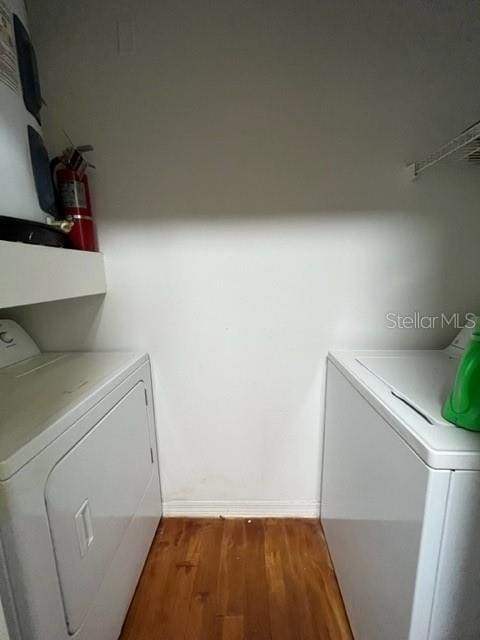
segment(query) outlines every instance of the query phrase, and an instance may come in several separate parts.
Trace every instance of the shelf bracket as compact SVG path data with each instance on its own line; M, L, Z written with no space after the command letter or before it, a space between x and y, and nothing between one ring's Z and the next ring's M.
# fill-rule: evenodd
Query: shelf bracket
M476 158L480 150L480 122L477 123L465 130L459 135L448 142L422 160L412 163L407 166L407 170L411 180L415 180L422 173L431 167L443 160L450 157L464 160L477 161Z

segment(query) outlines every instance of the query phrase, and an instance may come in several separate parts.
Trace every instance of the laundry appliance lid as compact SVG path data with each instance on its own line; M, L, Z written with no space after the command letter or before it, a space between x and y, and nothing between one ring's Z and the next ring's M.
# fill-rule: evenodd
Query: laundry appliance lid
M391 388L393 395L408 405L432 425L451 425L441 415L442 406L453 385L459 361L443 351L421 351L410 355L381 356L375 355L358 357L357 361Z
M390 387L395 398L402 401L409 406L428 422L433 425L440 425L451 426L449 422L444 419L441 412L444 403L453 386L459 363L472 336L475 324L471 321L460 331L448 347L443 350L396 351L387 353L375 352L356 358L359 363Z
M460 359L461 352L456 355L450 346L447 350L435 350L337 351L329 353L329 360L342 372L358 391L429 467L439 469L466 470L480 470L480 433L459 428L443 419L441 415L442 406L451 388Z
M146 355L126 353L81 352L75 353L40 353L17 363L0 369L0 480L7 479L60 435L147 359Z

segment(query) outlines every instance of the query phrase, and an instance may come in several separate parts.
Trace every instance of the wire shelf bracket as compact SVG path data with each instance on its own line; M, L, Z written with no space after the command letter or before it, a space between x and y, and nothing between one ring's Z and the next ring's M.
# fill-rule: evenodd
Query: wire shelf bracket
M467 129L434 152L430 154L423 160L412 163L407 166L407 171L412 181L418 178L421 174L441 161L450 158L480 165L480 121Z

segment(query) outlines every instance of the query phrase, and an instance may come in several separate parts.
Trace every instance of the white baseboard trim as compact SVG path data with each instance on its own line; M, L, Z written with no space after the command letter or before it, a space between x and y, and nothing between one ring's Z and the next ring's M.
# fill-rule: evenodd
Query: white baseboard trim
M192 501L172 500L163 503L163 516L168 517L246 517L291 517L318 518L320 513L320 503L316 501Z

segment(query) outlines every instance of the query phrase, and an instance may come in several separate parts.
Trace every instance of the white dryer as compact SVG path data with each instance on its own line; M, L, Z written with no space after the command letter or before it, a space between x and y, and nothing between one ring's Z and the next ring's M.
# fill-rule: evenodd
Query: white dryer
M471 332L465 329L446 351L366 351L329 353L328 363L321 518L355 640L478 640L480 636L480 555L478 548L480 537L480 434L459 429L442 419L441 408L452 385L458 364Z
M1 557L0 589L11 640L114 640L118 637L161 514L161 501L150 369L148 356L122 353L41 353L26 333L12 321L0 320L0 520Z

